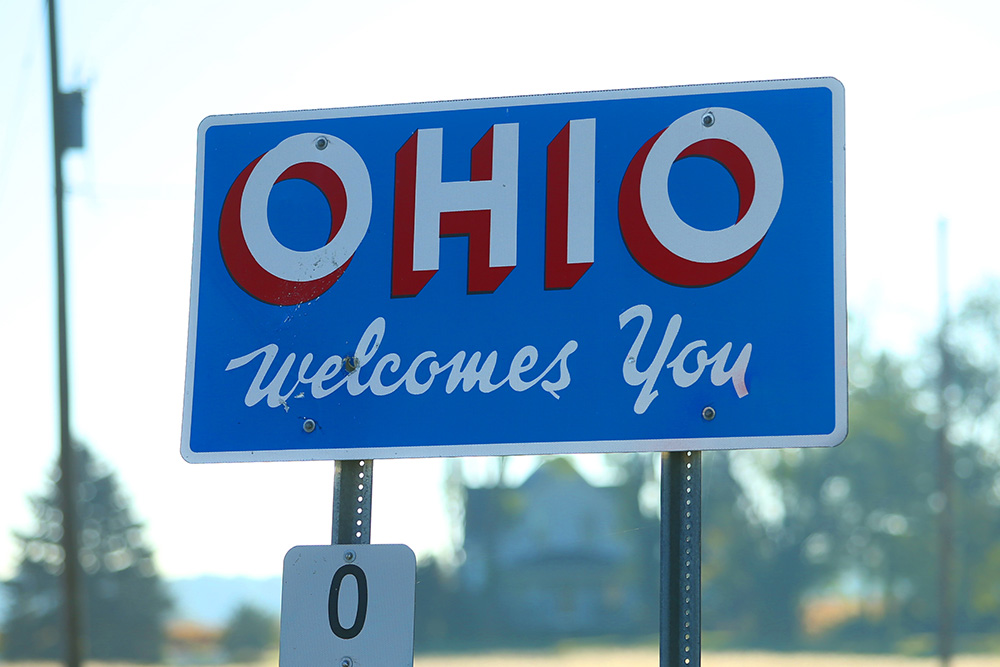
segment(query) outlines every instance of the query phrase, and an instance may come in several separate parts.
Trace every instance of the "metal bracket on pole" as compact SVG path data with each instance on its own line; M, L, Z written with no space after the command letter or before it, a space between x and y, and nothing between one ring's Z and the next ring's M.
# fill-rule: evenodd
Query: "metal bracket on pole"
M353 461L336 461L333 506L333 544L370 544L372 486L373 470L373 460L357 460Z
M660 667L701 667L701 452L674 452L661 454L660 616Z

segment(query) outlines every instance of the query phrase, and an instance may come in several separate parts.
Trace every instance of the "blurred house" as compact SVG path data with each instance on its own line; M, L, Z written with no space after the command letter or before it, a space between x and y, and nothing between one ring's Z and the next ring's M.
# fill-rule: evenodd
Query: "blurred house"
M597 488L586 481L566 458L549 460L518 488L468 488L465 512L465 561L459 572L459 586L465 598L480 601L469 608L486 627L519 637L594 636L655 632L657 620L658 581L656 570L659 522L639 512L637 483Z

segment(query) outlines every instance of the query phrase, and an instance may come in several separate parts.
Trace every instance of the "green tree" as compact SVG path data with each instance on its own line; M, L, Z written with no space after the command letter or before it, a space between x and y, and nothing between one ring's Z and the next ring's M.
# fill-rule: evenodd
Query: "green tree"
M155 662L160 661L164 639L164 624L170 601L154 566L152 552L143 539L142 524L136 522L114 475L98 462L86 447L78 444L75 448L78 483L80 565L83 573L85 649L89 659ZM31 533L14 535L20 544L21 558L15 577L6 584L12 602L3 623L4 654L7 659L57 659L63 656L63 601L61 576L65 558L60 543L63 529L56 470L45 493L30 499L37 525Z
M955 531L956 627L957 632L993 633L1000 622L1000 524L996 519L1000 511L1000 282L994 281L984 285L965 301L950 322L945 335L945 348L951 363L950 384L942 393L951 417L947 435L953 446L954 469L953 474Z
M278 620L273 616L250 604L245 603L240 605L228 622L222 638L222 645L232 659L240 661L253 661L259 659L266 650L275 646L277 642L279 627Z
M811 493L826 532L814 532L805 544L807 557L811 555L811 540L821 539L841 585L847 580L853 583L852 593L869 599L883 607L882 614L848 627L854 634L841 638L857 647L889 649L909 634L929 631L934 624L936 592L934 539L937 513L936 436L932 416L923 408L919 388L907 378L913 371L913 362L903 362L885 353L867 354L861 346L852 363L852 390L850 398L851 434L843 446L807 459L795 481L803 495Z
M850 435L845 443L834 449L751 451L707 456L705 461L704 534L706 629L713 619L739 643L791 647L808 642L802 631L802 606L813 596L844 589L878 602L885 612L849 638L853 647L865 639L885 649L908 632L927 631L933 622L935 551L927 547L934 534L935 433L921 404L921 391L907 379L908 365L884 353L870 353L860 341L851 349Z
M831 580L834 567L828 552L808 557L809 545L823 539L813 536L825 534L816 504L802 499L798 493L796 471L806 458L818 454L790 451L706 453L703 459L703 620L708 636L730 645L776 648L792 648L801 644L800 608L806 592Z
M940 426L937 342L918 358L902 359L871 350L858 338L851 345L850 435L844 444L832 450L756 451L706 455L703 535L705 628L728 632L737 642L787 646L818 641L801 634L801 608L812 596L837 593L865 597L876 611L839 628L823 640L838 648L892 650L910 635L934 633L938 614L938 519L944 503L939 488L938 430ZM954 446L954 494L957 631L964 634L993 632L1000 621L1000 526L996 519L1000 506L1000 286L991 286L974 295L955 315L946 338L952 365L951 385L943 391L953 420L948 435Z
M984 285L969 296L949 323L946 336L946 346L951 362L951 384L945 391L956 427L951 437L959 444L973 444L988 451L995 457L1000 455L1000 281L993 281ZM935 364L929 364L928 368L933 384L937 371ZM924 356L936 361L938 356L935 352Z

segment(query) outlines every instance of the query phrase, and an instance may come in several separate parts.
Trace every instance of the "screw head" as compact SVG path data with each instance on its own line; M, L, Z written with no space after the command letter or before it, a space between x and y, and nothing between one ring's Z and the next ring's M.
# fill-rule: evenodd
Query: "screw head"
M708 406L703 409L702 414L703 419L707 421L712 421L716 416L716 412L714 408L710 406Z
M329 144L329 140L325 137L321 136L316 139L315 145L318 150L325 150Z
M353 660L349 657L344 657L341 661L340 666L343 667L353 667Z
M356 559L356 554L353 550L349 550L344 553L344 558L345 562L349 563L353 563Z
M715 122L715 117L713 113L709 111L702 116L702 123L704 127L708 128L713 126Z
M316 421L310 418L306 418L303 423L303 429L306 433L310 433L314 432L317 427Z

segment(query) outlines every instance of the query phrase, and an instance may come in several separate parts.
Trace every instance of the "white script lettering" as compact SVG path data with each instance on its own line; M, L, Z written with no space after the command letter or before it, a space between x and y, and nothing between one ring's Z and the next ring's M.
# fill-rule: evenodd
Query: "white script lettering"
M307 385L313 398L324 398L346 385L348 393L355 397L369 390L376 397L389 395L402 388L410 395L420 395L429 390L439 375L446 374L445 392L449 395L459 389L466 394L476 388L485 395L506 386L517 392L523 392L539 384L541 389L558 400L560 391L567 388L571 381L568 359L579 346L575 340L568 341L543 371L532 377L540 353L534 346L526 345L515 354L503 378L495 379L499 356L497 350L488 353L459 351L442 364L434 351L425 351L416 356L403 372L403 359L397 353L388 353L375 360L385 335L386 323L384 318L378 317L369 325L356 346L355 359L357 370L344 374L344 359L338 355L330 356L311 372L315 355L308 353L301 357L296 374L291 374L297 358L294 352L288 353L280 367L271 376L271 368L279 353L278 345L271 343L229 362L225 371L237 369L261 357L260 364L244 398L245 406L252 407L264 399L269 407L287 406L287 400L300 386ZM559 373L554 379L548 377L556 368Z
M710 380L716 386L722 386L731 380L738 397L743 398L748 394L745 377L753 346L748 342L728 371L725 367L733 347L731 342L727 343L711 358L705 350L707 343L703 340L697 340L685 345L668 364L667 359L675 343L682 324L682 315L674 314L669 321L659 347L650 365L644 370L639 370L637 360L652 323L652 310L648 305L640 304L628 309L618 317L621 330L636 317L641 318L640 330L628 352L623 365L623 378L629 385L642 387L634 405L635 414L643 414L659 393L654 387L664 366L672 371L672 378L676 386L683 388L693 385L707 368L711 366ZM684 366L687 360L694 352L695 369L690 370Z

